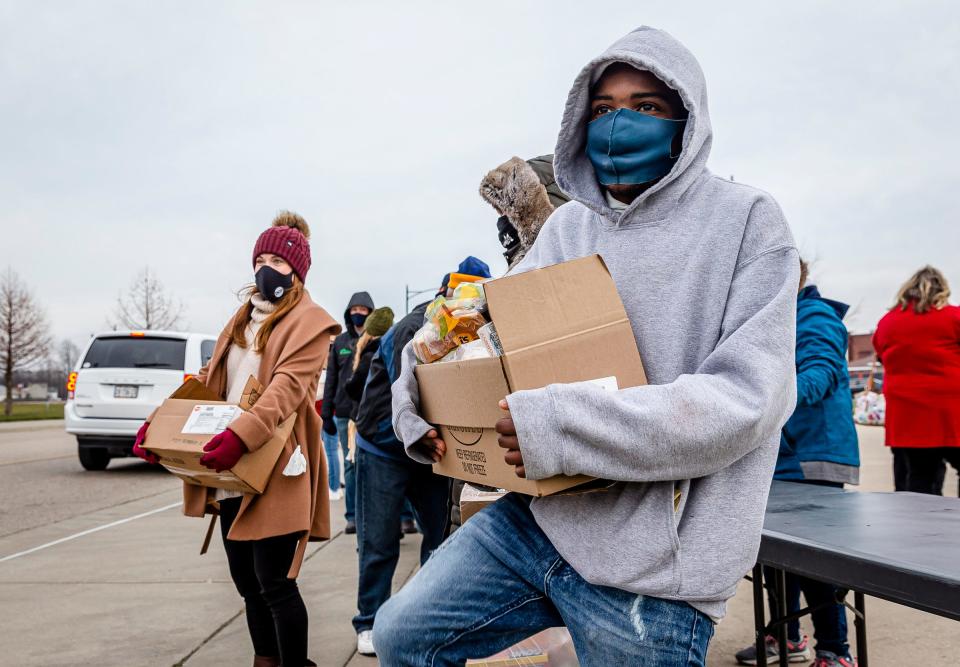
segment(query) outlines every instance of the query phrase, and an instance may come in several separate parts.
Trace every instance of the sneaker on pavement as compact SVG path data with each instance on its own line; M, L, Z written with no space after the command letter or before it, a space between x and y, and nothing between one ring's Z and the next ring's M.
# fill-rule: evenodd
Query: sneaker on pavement
M357 530L356 524L354 520L347 520L345 525L344 532L347 534L356 534Z
M376 655L372 639L372 630L363 630L357 634L357 651L360 655L369 656L374 656Z
M806 662L810 660L809 639L805 634L799 642L787 641L787 653L789 662ZM745 665L757 665L756 645L751 645L737 652L735 656L738 664ZM777 640L772 636L767 635L766 640L766 654L769 662L779 657L779 648Z
M410 519L405 519L401 521L401 529L402 533L407 534L414 534L419 532L416 525L414 521Z
M329 491L329 499L332 501L337 501L343 499L343 492L340 488L335 491Z
M816 657L813 667L857 667L857 661L849 655L841 657L831 651L817 650Z

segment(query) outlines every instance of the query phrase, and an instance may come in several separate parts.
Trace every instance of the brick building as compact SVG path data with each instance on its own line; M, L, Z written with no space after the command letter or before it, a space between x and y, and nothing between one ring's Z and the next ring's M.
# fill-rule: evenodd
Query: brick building
M876 357L872 343L873 332L864 334L850 334L848 348L848 362L852 365L860 365L872 363Z

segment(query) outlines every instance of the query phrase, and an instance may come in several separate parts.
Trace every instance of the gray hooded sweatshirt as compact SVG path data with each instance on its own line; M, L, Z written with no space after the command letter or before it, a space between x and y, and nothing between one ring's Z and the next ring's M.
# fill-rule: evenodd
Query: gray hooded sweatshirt
M627 35L585 66L575 80L564 111L555 156L557 182L574 200L553 212L525 260L512 271L517 273L597 253L605 260L625 305L650 384L611 393L586 384L557 385L507 396L529 479L582 474L619 481L608 491L534 499L531 506L535 520L567 562L589 582L665 599L682 600L718 620L738 583L755 561L781 430L795 406L794 326L800 262L789 228L778 205L768 193L714 176L706 168L712 135L703 73L692 54L669 34L643 26ZM679 93L689 114L680 155L671 172L620 212L610 208L585 152L591 78L610 62L624 62L651 72ZM430 427L417 414L419 399L412 352L407 349L402 374L393 388L394 427L412 459L429 462L416 443Z

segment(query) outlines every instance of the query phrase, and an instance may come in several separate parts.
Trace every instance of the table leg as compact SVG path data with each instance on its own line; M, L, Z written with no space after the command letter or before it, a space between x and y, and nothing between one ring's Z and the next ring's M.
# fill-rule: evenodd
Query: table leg
M788 667L787 624L781 621L788 615L786 596L786 575L783 570L777 569L775 577L778 618L781 622L778 626L778 636L780 667Z
M856 636L858 663L859 667L868 667L868 655L866 625L865 604L865 597L863 593L859 592L855 592L854 596L855 600L855 606L857 613L855 616Z
M753 594L755 629L755 639L757 663L758 667L767 667L766 652L766 627L764 606L763 581L762 567L758 562L753 569Z

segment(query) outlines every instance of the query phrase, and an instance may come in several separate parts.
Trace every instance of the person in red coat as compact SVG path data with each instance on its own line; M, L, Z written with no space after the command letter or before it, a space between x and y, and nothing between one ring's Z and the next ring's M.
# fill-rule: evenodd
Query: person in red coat
M873 338L873 345L884 368L883 394L886 400L886 444L893 450L895 471L901 464L906 471L905 480L898 481L898 490L942 495L943 460L960 470L960 307L947 304L950 292L946 279L938 269L926 266L903 285L897 297L897 303L880 321Z

